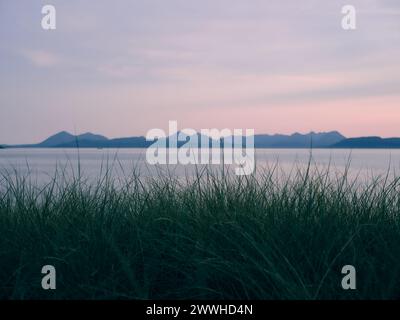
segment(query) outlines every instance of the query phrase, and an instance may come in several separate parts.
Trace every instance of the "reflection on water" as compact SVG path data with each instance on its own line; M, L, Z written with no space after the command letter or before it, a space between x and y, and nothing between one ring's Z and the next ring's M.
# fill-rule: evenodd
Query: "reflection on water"
M22 175L27 175L41 183L48 182L54 176L56 171L65 173L68 178L80 174L89 179L97 179L107 171L115 178L123 178L130 175L134 169L143 177L156 175L167 172L172 175L179 177L196 174L196 165L165 165L151 166L146 162L145 149L82 149L78 150L74 149L1 149L0 154L0 171ZM331 174L339 174L345 171L346 166L350 165L349 174L351 178L358 177L362 180L366 181L379 175L384 175L390 170L391 177L400 171L400 150L390 149L360 149L356 150L340 149L313 149L312 154L312 170L325 170L329 168ZM262 173L264 169L273 168L281 175L288 175L297 168L306 168L310 158L310 150L302 149L257 149L256 154L256 175ZM221 166L211 165L212 170L221 171ZM198 171L203 166L197 166Z

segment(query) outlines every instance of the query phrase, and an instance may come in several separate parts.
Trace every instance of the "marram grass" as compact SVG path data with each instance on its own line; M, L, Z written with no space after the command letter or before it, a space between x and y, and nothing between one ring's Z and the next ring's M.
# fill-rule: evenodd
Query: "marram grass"
M115 182L107 171L96 183L87 183L82 177L68 178L58 172L50 183L41 187L27 178L11 172L3 173L0 179L0 299L396 299L400 298L400 184L397 178L383 177L364 184L349 180L346 172L340 176L309 169L295 170L288 179L280 179L272 169L257 173L257 177L237 177L225 173L217 175L208 170L198 170L196 174L183 180L164 173L152 179L143 179L134 172L123 181ZM57 289L45 291L41 287L41 267L48 264L55 266L57 273ZM357 290L343 290L341 269L344 265L352 265L356 268Z

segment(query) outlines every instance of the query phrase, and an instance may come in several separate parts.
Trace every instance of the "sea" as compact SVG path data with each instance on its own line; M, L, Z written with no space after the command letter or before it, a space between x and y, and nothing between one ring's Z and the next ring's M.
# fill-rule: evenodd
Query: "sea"
M207 166L189 164L163 165L150 165L146 159L146 149L41 149L37 148L17 149L0 149L0 184L6 177L15 176L28 178L38 184L45 184L52 181L56 175L69 179L84 177L89 181L95 181L106 175L121 181L133 174L143 177L157 177L161 175L175 176L179 178L196 175L206 167L210 170L218 173L223 171L223 167L228 167L227 172L234 174L235 165L212 164ZM362 180L367 182L380 177L396 178L400 172L400 149L268 149L255 149L255 169L252 175L262 175L272 171L278 176L285 177L293 175L297 172L309 169L310 172L321 173L329 172L331 176L338 177L345 173L352 179Z

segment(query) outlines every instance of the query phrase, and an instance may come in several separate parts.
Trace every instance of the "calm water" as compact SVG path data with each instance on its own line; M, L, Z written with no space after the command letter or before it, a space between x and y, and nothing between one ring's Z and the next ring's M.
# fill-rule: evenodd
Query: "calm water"
M171 174L178 176L195 173L195 166L191 165L183 166L184 165L168 166L163 165L153 166L147 164L145 157L145 149L80 149L79 154L76 149L2 149L0 153L0 172L16 172L21 175L29 175L39 182L48 182L57 170L66 172L67 176L77 175L80 167L81 174L90 179L95 179L105 172L105 167L112 168L111 174L118 179L130 174L135 167L140 172L140 176L154 176L160 171L164 172L169 170ZM360 176L364 181L378 175L384 175L390 169L392 176L400 172L400 150L392 149L379 150L375 149L352 150L340 149L318 149L312 151L312 157L313 169L323 170L330 166L330 171L334 174L343 172L350 159L350 177ZM293 168L306 166L310 156L310 150L302 149L258 149L256 153L256 175L264 168L272 167L277 164L280 174L289 174ZM214 165L212 167L218 170L218 166Z

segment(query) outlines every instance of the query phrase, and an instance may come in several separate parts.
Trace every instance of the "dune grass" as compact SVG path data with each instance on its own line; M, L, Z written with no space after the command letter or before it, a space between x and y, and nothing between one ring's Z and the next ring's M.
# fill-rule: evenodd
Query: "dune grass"
M171 175L162 174L152 179L144 179L134 172L122 182L116 183L107 171L96 183L89 183L80 176L73 178L58 173L48 185L40 187L29 179L10 172L2 173L0 184L0 299L396 299L400 298L400 184L397 178L382 177L364 185L350 180L346 172L338 176L308 168L296 170L286 179L279 178L272 167L256 177L238 177L227 174L216 174L203 169L183 181ZM57 272L57 289L52 291L41 290L41 267L46 264L55 265ZM357 271L357 290L343 290L341 286L341 268L349 264L355 266Z

